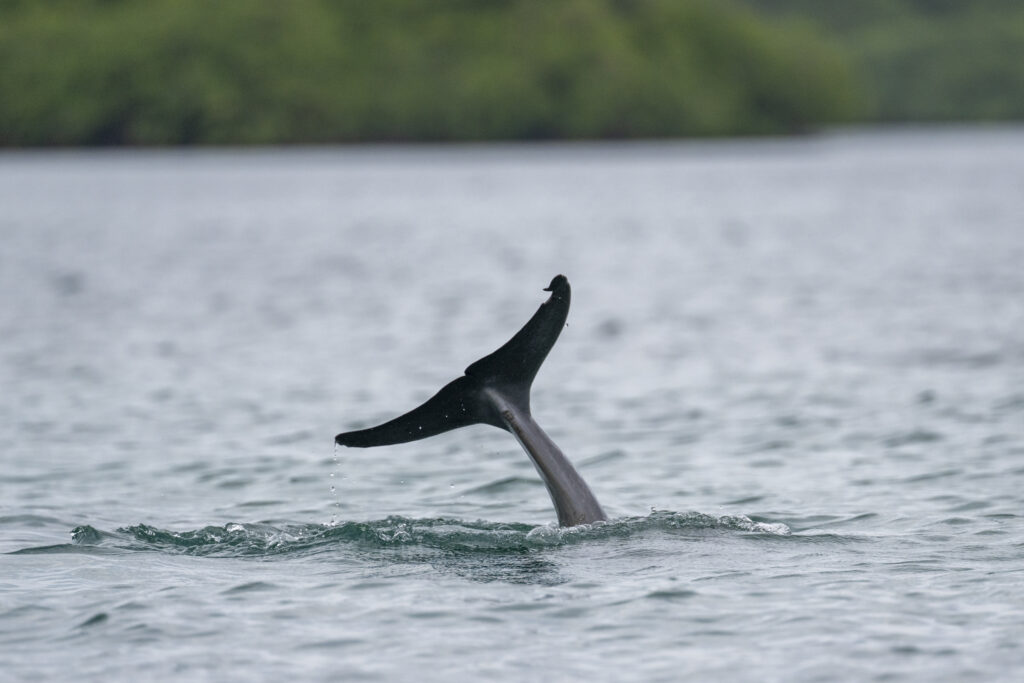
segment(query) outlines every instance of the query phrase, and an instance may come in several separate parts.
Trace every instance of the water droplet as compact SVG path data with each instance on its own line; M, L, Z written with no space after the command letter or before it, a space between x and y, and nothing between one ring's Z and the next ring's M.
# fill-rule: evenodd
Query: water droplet
M339 446L336 442L334 445L333 470L328 474L331 480L330 493L333 499L333 506L336 510L340 509L340 502L338 499L338 493L337 488L334 482L337 479L348 479L343 475L339 476L338 470L340 465L338 455ZM331 527L337 525L337 517L333 513L330 520Z

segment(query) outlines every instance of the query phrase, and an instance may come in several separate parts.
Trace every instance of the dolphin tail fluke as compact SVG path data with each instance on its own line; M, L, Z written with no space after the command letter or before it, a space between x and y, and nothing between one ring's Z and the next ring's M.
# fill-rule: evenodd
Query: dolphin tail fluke
M544 291L550 291L551 295L528 322L507 342L496 351L470 365L465 372L467 376L480 380L484 385L499 387L513 393L524 393L528 397L531 385L540 367L558 338L565 325L570 305L571 292L567 277L558 274Z
M513 337L499 349L470 365L463 376L451 382L422 405L403 415L376 427L337 434L336 444L353 447L368 447L403 443L425 438L461 427L482 423L508 430L508 426L493 403L489 389L499 391L503 397L525 413L529 415L529 393L534 378L565 325L570 302L570 287L566 278L558 274L545 291L551 291L551 296Z
M479 398L473 381L466 377L461 377L448 384L423 404L407 413L375 427L338 434L335 439L337 444L352 447L368 447L403 443L425 438L457 428L480 422Z

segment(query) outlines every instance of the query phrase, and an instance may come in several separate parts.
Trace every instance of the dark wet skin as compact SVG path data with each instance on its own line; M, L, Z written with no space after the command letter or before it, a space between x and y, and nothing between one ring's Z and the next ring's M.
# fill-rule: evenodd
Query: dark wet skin
M409 442L473 424L488 424L511 432L526 451L544 481L552 500L561 526L566 527L606 520L606 516L589 487L558 447L533 419L530 410L530 391L536 374L564 327L570 305L571 291L568 281L563 275L557 275L546 290L552 294L518 333L499 349L470 365L463 376L449 383L422 405L394 419L375 427L337 434L336 444L353 447L370 447Z

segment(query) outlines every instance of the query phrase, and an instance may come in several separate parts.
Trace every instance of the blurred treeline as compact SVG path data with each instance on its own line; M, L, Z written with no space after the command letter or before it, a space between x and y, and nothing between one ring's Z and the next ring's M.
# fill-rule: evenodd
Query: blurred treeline
M837 122L881 120L1005 119L1024 116L1024 3L1017 0L429 0L170 0L0 0L0 145L172 144L653 137L785 133Z
M757 9L762 16L813 21L841 50L847 62L856 68L863 87L865 119L877 121L987 121L1024 119L1024 0L743 0L746 5Z

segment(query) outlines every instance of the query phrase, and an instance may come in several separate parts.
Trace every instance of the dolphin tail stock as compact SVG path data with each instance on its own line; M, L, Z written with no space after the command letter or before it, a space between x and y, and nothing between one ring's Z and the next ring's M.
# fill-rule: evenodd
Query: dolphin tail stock
M392 420L371 428L341 433L335 437L336 444L354 447L371 447L409 442L473 424L487 424L512 432L529 456L545 483L562 526L572 526L607 519L592 492L561 451L533 419L530 412L530 392L535 376L565 326L571 298L569 281L562 275L557 275L546 289L551 295L524 326L503 346L467 367L463 376L452 381L420 406Z

